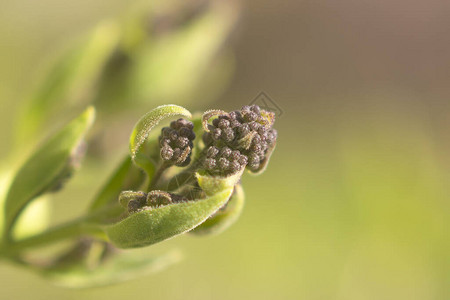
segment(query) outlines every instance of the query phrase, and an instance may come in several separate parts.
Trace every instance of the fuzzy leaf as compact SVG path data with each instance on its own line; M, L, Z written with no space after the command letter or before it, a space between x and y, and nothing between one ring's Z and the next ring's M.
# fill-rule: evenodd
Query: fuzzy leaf
M210 234L218 234L224 231L237 221L243 209L245 200L244 193L242 186L239 184L235 186L235 190L232 196L226 205L226 207L222 208L200 225L193 230L188 233L199 235Z
M233 191L232 187L223 190L205 199L171 204L157 208L148 208L130 215L118 223L105 227L105 231L111 243L120 248L125 248L144 247L173 237L191 230L203 222L227 202Z
M17 217L20 213L33 199L42 194L52 190L62 182L73 170L77 162L73 159L79 159L79 147L87 131L93 123L95 115L94 107L90 107L78 117L63 128L46 142L36 151L31 156L18 171L12 183L7 196L5 206L5 227L6 233L10 231Z
M222 110L209 110L205 112L202 117L202 126L204 130L204 131L208 132L210 131L208 127L208 122L212 117L219 116L227 116L228 114L228 113Z
M52 280L56 285L71 288L88 288L109 285L134 279L158 272L181 260L181 254L177 251L171 251L167 253L159 256L140 255L135 253L120 254L110 257L108 261L93 269L88 268L84 266L61 271L53 270L45 270L43 275Z
M134 162L145 170L147 171L149 168L149 164L146 160L140 153L141 148L148 137L152 129L160 122L164 119L170 117L179 115L184 117L191 118L191 113L183 107L175 105L162 105L152 110L143 116L137 123L134 128L130 137L130 148L131 156Z

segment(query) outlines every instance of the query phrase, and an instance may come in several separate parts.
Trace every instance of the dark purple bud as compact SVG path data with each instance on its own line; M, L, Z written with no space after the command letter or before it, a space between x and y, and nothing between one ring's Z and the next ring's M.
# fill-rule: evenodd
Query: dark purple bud
M223 157L219 159L218 164L221 171L225 171L229 168L230 162L225 158Z
M275 129L271 129L268 133L267 135L267 139L266 139L269 144L273 144L276 141L277 137L277 131Z
M192 141L196 138L196 134L192 131L191 131L188 137L188 139Z
M234 129L235 128L237 128L241 126L241 123L237 120L232 120L230 123L230 127Z
M231 152L230 158L231 160L236 161L240 158L241 155L239 150L235 150Z
M178 136L178 133L176 131L172 131L170 134L170 139L173 141L177 140Z
M251 153L248 158L248 164L251 166L257 164L259 164L260 160L259 156L257 154L253 153Z
M257 105L252 105L250 109L251 109L251 111L259 115L261 112L261 110L259 106Z
M184 119L181 118L177 120L176 123L177 128L179 128L187 126L188 122L189 124L190 122Z
M231 172L231 173L235 173L237 172L241 169L241 165L236 161L232 161L234 162L231 162L229 167Z
M202 137L202 139L205 145L208 145L212 143L213 141L211 134L212 133L206 132L205 132Z
M228 158L231 155L232 151L230 148L226 147L225 147L221 149L220 152L219 156L224 158Z
M218 123L218 127L224 130L225 129L229 127L230 127L230 121L229 121L225 119L221 119Z
M183 162L177 165L177 166L182 167L184 167L190 164L191 160L191 158L189 155Z
M214 140L216 140L220 139L221 133L222 135L222 130L219 128L217 128L212 131L212 136Z
M173 129L177 129L177 122L176 121L172 121L170 124L170 127Z
M189 130L193 130L194 128L194 124L192 122L185 120L186 121L184 126L188 128Z
M230 128L225 128L222 135L224 140L229 143L230 141L231 143L234 139L235 135L234 136L234 131Z
M207 157L212 158L216 156L219 152L219 149L217 147L213 146L212 146L208 148L207 153Z
M262 126L258 123L253 121L253 122L248 123L249 125L250 130L255 131L256 131Z
M264 142L260 144L261 148L261 151L264 152L267 150L268 146L267 142Z
M257 130L258 134L262 135L267 134L267 132L265 128L263 127L259 127Z
M167 138L162 138L160 141L160 147L168 146L170 144L171 140Z
M268 136L268 133L266 132L264 132L261 134L258 135L262 138L261 139L263 142L267 140Z
M253 146L255 144L260 144L262 141L262 139L260 135L258 134L257 134L253 137L252 142Z
M190 135L192 131L186 127L181 127L183 128L180 128L178 132L180 136L185 137L189 137L189 135Z
M189 141L186 137L181 137L181 136L176 140L175 144L177 147L182 148L186 147L188 145Z
M246 136L250 132L250 128L248 124L244 124L238 128L238 132L241 138Z
M258 152L258 156L261 162L265 157L265 154L262 150L261 152Z
M203 164L204 168L208 170L213 170L216 166L216 160L211 158L207 158L207 160L206 158Z
M261 144L252 144L252 146L250 148L251 151L257 153L261 152L262 151L262 147Z
M134 200L130 200L127 205L127 208L129 212L136 212L140 207L141 209L141 206L139 202L140 201Z
M252 111L248 111L250 112L246 112L243 117L246 122L253 122L257 120L258 119L258 115Z
M162 136L167 138L168 136L169 138L170 132L172 132L171 128L167 127L163 127L165 128L162 128L161 133Z
M238 119L242 116L241 115L239 111L233 111L229 113L229 115L230 119L235 120L240 120Z
M180 148L176 148L174 149L173 150L173 155L172 159L173 161L177 161L181 155L182 152Z
M241 166L243 166L247 165L248 161L248 159L245 155L241 155L238 161Z
M172 148L168 146L164 146L161 150L160 153L163 160L170 160L173 156L174 152Z

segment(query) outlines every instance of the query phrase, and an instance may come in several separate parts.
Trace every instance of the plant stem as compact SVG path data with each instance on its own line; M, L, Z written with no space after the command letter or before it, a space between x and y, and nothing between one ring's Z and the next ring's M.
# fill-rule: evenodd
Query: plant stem
M103 232L98 226L92 225L88 225L84 223L84 219L80 219L51 229L40 234L11 243L4 248L0 250L1 255L2 253L10 254L16 254L26 249L42 246L48 245L54 242L60 241L84 235L89 235L100 236Z
M94 214L83 217L55 227L33 236L16 241L10 241L1 245L0 246L0 256L8 256L6 257L16 256L21 252L28 249L42 246L46 246L52 243L68 239L80 237L86 235L106 240L104 232L98 222L94 222L101 216L115 211L119 209L119 206L112 206L105 210L102 210Z
M153 175L153 176L149 185L149 191L154 190L162 176L165 170L166 171L170 166L171 168L172 164L167 162L164 162L156 171Z

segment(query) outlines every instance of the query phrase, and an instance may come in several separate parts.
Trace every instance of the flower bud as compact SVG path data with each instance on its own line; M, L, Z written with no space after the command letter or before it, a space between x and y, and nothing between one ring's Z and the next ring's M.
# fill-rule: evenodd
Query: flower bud
M193 123L184 119L180 119L171 122L170 127L164 127L161 132L161 136L159 138L161 150L160 153L162 160L171 164L182 167L188 165L191 159L190 158L193 146L193 141L195 138L195 134L193 131Z

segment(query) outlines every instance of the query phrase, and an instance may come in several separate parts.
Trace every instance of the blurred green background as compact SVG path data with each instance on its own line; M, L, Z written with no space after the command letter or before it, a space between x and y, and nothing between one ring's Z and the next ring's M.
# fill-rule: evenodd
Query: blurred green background
M128 1L0 0L0 150L3 190L10 170L16 168L39 140L72 117L88 102L94 102L99 110L99 118L91 138L90 152L83 167L64 192L54 197L51 218L56 222L81 214L92 196L126 150L128 134L137 119L147 111L163 103L181 104L192 111L213 108L236 109L251 102L263 90L282 111L275 124L279 132L278 145L267 171L259 177L245 176L246 207L239 221L225 233L214 237L182 236L147 249L156 253L175 248L184 252L184 260L160 273L114 286L77 291L56 287L31 272L4 263L0 265L0 299L314 299L450 299L449 187L450 171L450 2L443 0L417 1L295 1L205 2L156 1L148 4ZM67 61L78 65L79 74L65 76L65 68L54 73L54 78L76 83L67 95L57 89L38 91L50 67L70 49L91 40L86 62L77 53Z

